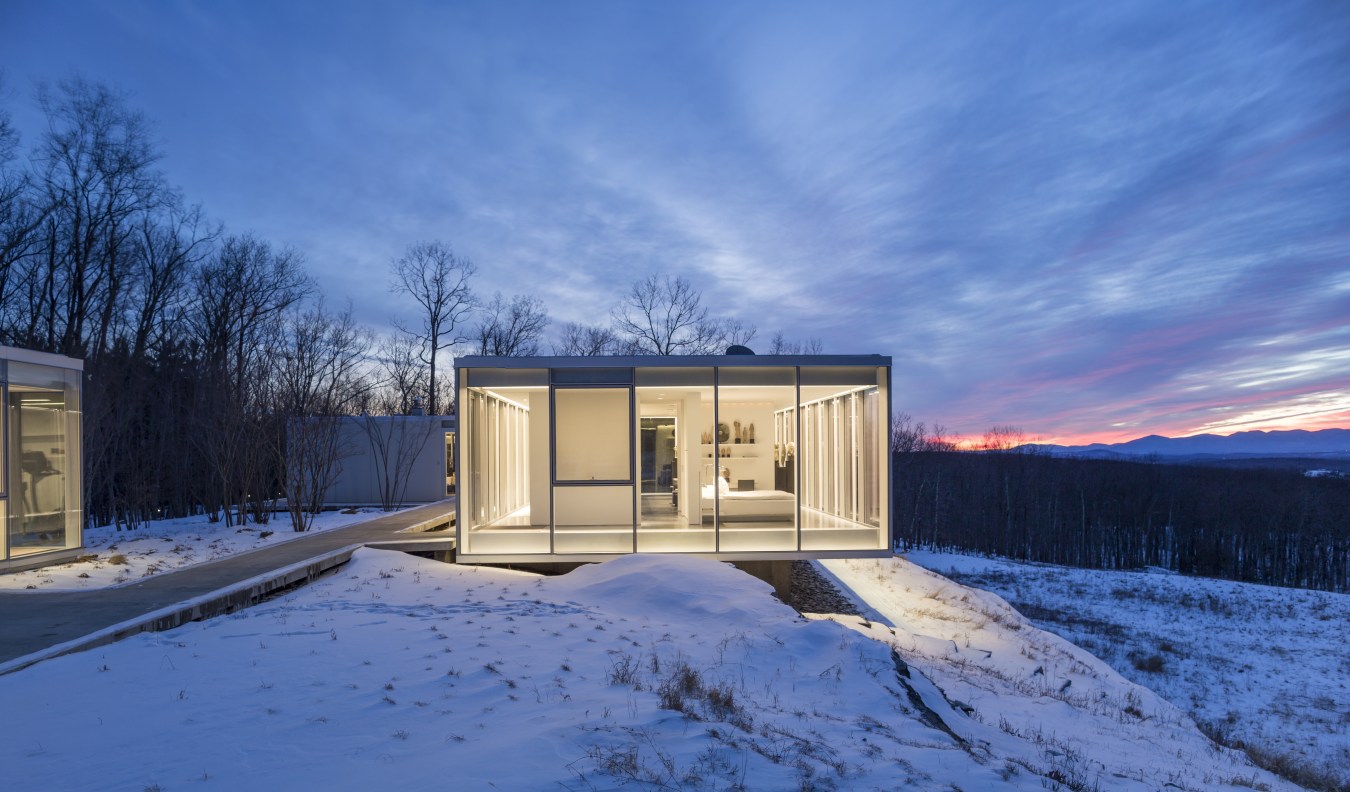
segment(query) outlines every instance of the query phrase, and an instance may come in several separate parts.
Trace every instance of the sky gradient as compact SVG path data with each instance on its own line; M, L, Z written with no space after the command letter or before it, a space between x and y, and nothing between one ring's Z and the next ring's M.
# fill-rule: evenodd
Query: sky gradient
M1350 4L1334 2L912 3L645 3L39 2L0 0L0 66L7 72L2 102L29 142L42 128L30 97L33 83L78 73L125 89L156 127L169 179L226 226L301 249L332 303L351 298L359 320L382 328L402 306L387 288L389 261L414 241L442 238L480 265L476 289L540 296L556 322L600 320L634 279L655 272L689 277L714 312L756 324L759 350L778 329L791 339L821 338L827 351L894 356L894 408L962 435L1009 423L1044 441L1079 442L1266 428L1350 426Z

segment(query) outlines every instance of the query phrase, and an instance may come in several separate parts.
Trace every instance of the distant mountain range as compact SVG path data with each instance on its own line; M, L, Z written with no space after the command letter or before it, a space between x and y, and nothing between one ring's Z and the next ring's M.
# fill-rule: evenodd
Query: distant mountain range
M1175 438L1152 435L1121 443L1068 446L1052 444L1029 444L1023 448L1032 448L1058 455L1105 457L1167 456L1176 457L1217 456L1221 457L1300 456L1319 456L1350 457L1350 429L1333 428L1314 431L1300 430L1239 432L1228 436L1205 434Z

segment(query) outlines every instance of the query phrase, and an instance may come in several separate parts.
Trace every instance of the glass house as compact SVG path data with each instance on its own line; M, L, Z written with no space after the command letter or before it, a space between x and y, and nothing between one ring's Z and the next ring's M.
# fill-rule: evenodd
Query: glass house
M554 357L519 358L468 356L456 360L459 426L457 559L465 564L599 560L633 552L694 554L739 561L888 555L891 542L888 430L891 359L878 355Z
M81 455L81 361L57 355L0 346L0 394L5 408L0 413L4 442L0 476L0 519L5 527L0 539L0 570L20 569L57 561L74 554L82 544Z

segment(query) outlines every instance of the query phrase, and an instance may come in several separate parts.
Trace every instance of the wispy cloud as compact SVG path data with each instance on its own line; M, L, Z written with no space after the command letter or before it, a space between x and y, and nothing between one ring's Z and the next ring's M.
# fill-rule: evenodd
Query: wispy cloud
M1081 439L1297 425L1350 424L1346 355L1350 340L1350 10L1333 3L1184 3L1151 1L1095 5L859 3L828 7L813 3L405 3L391 9L363 3L18 3L15 25L0 25L0 47L19 81L80 70L129 88L164 136L169 174L226 223L303 249L333 297L351 296L362 319L379 325L401 308L385 290L387 262L413 240L442 237L481 264L480 290L537 293L559 320L597 321L635 278L661 271L695 279L713 309L798 338L821 337L829 349L893 354L896 408L974 435L995 423L1020 425L1032 436Z

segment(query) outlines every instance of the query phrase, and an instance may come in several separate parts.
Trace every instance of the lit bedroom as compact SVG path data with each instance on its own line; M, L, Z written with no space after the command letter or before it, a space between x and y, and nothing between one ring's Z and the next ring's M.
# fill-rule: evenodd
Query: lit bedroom
M460 555L466 559L502 556L605 556L635 552L669 552L779 558L884 551L888 545L886 444L888 359L865 355L867 366L839 356L740 359L717 356L713 358L523 359L467 358L460 372ZM688 365L715 360L719 365Z

